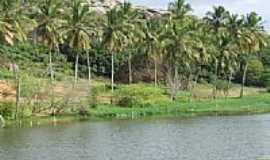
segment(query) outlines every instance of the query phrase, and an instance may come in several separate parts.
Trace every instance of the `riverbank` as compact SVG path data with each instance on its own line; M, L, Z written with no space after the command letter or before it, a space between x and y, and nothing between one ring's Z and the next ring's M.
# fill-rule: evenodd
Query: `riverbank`
M90 115L95 117L114 118L135 118L147 116L160 115L172 115L188 117L189 116L212 115L218 115L222 116L231 115L242 115L255 114L270 113L270 94L261 94L254 96L249 96L242 98L220 98L215 100L211 100L195 101L197 100L186 102L173 102L155 105L148 107L142 107L144 108L139 107L125 108L118 106L99 106L93 109L89 109Z
M146 117L161 116L171 116L187 118L187 117L208 116L219 116L242 115L261 114L266 113L270 113L270 94L262 94L254 96L249 96L242 98L221 98L214 100L207 100L199 101L193 100L185 102L169 102L161 104L158 104L146 107L132 107L130 108L113 105L100 105L94 108L90 108L85 112L86 114L82 116L77 113L63 113L59 115L55 116L43 116L33 115L29 117L26 117L18 121L12 120L7 120L6 126L24 127L28 127L44 125L53 125L71 123L80 121L95 120L118 119L137 119Z
M221 93L217 93L217 99L211 99L212 89L212 84L198 84L190 91L179 91L174 102L170 98L168 91L164 86L156 87L151 84L141 83L129 85L119 84L115 90L114 94L111 94L110 89L106 88L107 81L103 79L92 81L92 92L89 96L88 82L84 80L80 80L76 88L72 88L70 84L65 81L58 81L54 83L53 95L49 93L47 85L42 86L38 89L30 89L34 87L30 85L23 86L22 100L18 109L18 115L20 120L14 120L16 108L15 103L5 99L5 101L0 103L0 115L2 114L6 121L6 125L22 126L26 124L31 127L32 125L37 126L47 124L69 123L83 120L104 119L136 119L144 117L157 116L171 116L186 117L210 115L216 116L221 115L242 115L266 113L270 113L270 95L264 90L260 88L246 88L244 98L236 98L239 93L240 85L233 84L231 89L227 98ZM113 98L113 104L111 104L111 98ZM23 82L27 85L28 80ZM56 116L51 116L54 112Z

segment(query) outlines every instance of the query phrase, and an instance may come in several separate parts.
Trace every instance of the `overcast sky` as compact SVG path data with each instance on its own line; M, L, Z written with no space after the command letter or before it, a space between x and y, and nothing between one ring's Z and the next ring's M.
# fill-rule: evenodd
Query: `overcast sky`
M245 14L250 12L253 11L257 12L259 15L263 17L264 23L268 31L270 30L270 1L268 0L187 0L191 5L193 9L195 14L200 16L204 15L207 11L212 9L212 6L216 6L221 5L225 6L226 8L227 9L234 13L241 14ZM131 2L138 5L142 5L154 8L166 9L167 8L167 4L173 0L128 0Z

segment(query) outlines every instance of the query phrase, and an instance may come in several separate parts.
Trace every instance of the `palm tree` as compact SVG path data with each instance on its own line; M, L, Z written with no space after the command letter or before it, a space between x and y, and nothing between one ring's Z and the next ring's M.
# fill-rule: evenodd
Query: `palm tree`
M130 3L125 2L119 7L121 8L115 8L111 10L106 13L106 20L104 24L103 25L103 45L107 48L111 55L111 86L112 94L114 91L114 62L115 52L119 51L123 49L123 47L127 47L131 42L131 41L135 36L134 37L132 30L133 32L135 28L133 24L129 22L135 17L130 17L130 16L132 12Z
M192 9L189 3L186 3L185 0L175 0L174 2L170 2L169 5L168 10L171 11L173 17L177 19L183 19L188 13L192 11Z
M36 29L37 36L37 40L40 41L47 46L48 46L49 50L49 61L50 77L52 82L54 79L53 67L52 60L52 50L54 49L59 50L59 43L61 43L61 38L60 34L58 30L61 25L61 21L60 18L61 16L60 7L62 4L61 2L52 0L42 0L37 6L38 11L37 12L37 17L38 25Z
M136 53L137 48L137 43L141 42L142 41L144 37L144 33L142 31L142 27L145 21L140 17L140 13L138 9L132 8L131 4L128 2L124 1L124 3L120 6L119 11L122 17L122 31L125 35L126 37L126 41L123 47L128 48L128 60L129 80L129 84L131 84L133 79L132 76L132 56L135 52Z
M244 88L246 80L246 73L247 73L249 57L252 55L256 54L262 47L266 46L266 38L265 36L266 34L262 25L262 19L257 13L253 12L249 13L244 19L244 24L242 32L242 35L243 39L240 44L242 49L242 52L240 56L242 66L244 66L242 70L242 82L240 94L240 98L244 96Z
M213 92L214 99L216 96L217 86L217 82L219 75L220 70L223 63L222 61L221 63L222 57L222 53L224 50L226 44L227 46L227 42L222 42L222 40L226 40L227 31L226 29L226 25L228 20L229 14L229 12L225 10L226 9L222 6L217 6L219 7L214 7L212 12L208 12L207 11L206 16L204 19L207 23L209 25L209 29L210 33L214 36L213 41L214 45L215 43L217 53L213 54L213 59L215 63L215 76Z
M66 12L65 23L62 27L63 32L62 33L65 37L65 39L69 46L71 48L76 52L75 69L74 81L74 85L76 85L78 80L78 70L79 52L84 50L87 52L88 62L89 60L89 54L88 50L89 50L91 46L90 44L92 35L92 29L88 23L89 23L87 19L90 13L89 11L89 7L87 5L83 4L81 0L70 0L69 4L71 8L70 7L70 11ZM89 78L91 77L89 74ZM90 75L90 70L89 73Z
M23 41L27 39L26 34L29 30L31 30L34 23L34 21L27 17L24 13L22 8L20 8L20 2L19 4L17 0L1 0L0 3L0 42L6 44L10 45L14 45L15 42L19 41ZM18 115L18 110L20 102L20 80L17 67L16 70L14 66L14 75L16 83L16 104L15 119L17 119Z
M147 20L145 32L146 37L145 39L147 51L148 55L154 59L154 75L155 87L157 87L158 79L158 60L161 55L162 49L162 44L160 38L162 31L161 23L159 19L155 18L149 18L151 19Z
M7 44L12 45L14 44L14 41L21 41L26 40L26 30L25 26L27 26L26 24L30 22L30 19L22 13L22 9L21 11L19 4L20 5L16 0L1 0L0 3L0 41Z
M168 79L170 86L171 91L170 91L172 99L174 100L178 90L181 86L179 74L179 69L184 68L188 68L186 69L190 70L190 66L193 61L197 58L200 57L200 53L196 51L198 51L198 43L200 43L197 38L196 31L197 30L191 30L190 25L190 21L191 17L186 15L179 16L179 14L176 18L176 16L169 17L169 21L167 22L165 31L163 32L161 36L162 42L164 45L166 52L166 61L168 61L169 70L168 73ZM180 12L183 13L187 13L185 12Z

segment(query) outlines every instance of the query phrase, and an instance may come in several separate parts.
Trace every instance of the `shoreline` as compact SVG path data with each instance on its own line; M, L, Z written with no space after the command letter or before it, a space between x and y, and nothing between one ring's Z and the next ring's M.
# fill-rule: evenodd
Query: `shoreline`
M35 126L50 125L54 125L84 121L99 120L125 119L129 120L138 119L149 117L169 117L173 116L174 117L184 118L204 116L231 116L254 115L265 114L270 113L270 94L262 94L258 96L254 96L246 97L242 99L238 98L234 98L211 100L202 101L184 102L171 102L162 105L158 104L150 107L138 108L140 107L126 108L115 106L108 105L106 106L100 106L93 108L88 109L88 115L82 116L77 113L65 113L55 116L35 116L35 115L23 118L19 121L11 120L6 120L6 127L14 126L17 127L28 126L32 127Z

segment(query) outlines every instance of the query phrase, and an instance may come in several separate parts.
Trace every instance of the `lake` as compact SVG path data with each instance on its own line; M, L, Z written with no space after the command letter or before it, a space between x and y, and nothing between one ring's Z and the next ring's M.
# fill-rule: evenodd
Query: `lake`
M32 128L12 128L0 129L0 160L254 160L265 157L270 156L270 115L254 115L252 116L238 116L216 117L178 118L151 118L136 120L91 121L68 124L64 124L53 126L43 126Z

